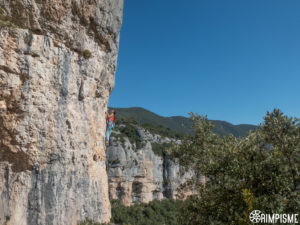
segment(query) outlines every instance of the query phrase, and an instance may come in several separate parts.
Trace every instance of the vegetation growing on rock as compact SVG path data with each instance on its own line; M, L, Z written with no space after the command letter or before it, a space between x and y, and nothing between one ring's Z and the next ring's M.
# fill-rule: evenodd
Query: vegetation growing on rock
M137 149L139 149L140 148L142 144L142 140L139 134L138 133L137 129L134 125L128 124L125 126L123 126L119 129L121 133L128 137L130 143L135 144Z
M124 120L120 119L122 120L117 120L116 123L115 131L112 133L112 137L116 137L122 144L125 149L125 138L127 137L130 142L130 143L134 145L135 149L141 149L139 148L143 147L143 141L139 134L137 129L137 125L136 121L126 120Z
M87 59L91 58L92 54L89 50L84 50L82 53L83 57L86 59Z
M163 144L155 143L151 143L152 147L152 151L155 152L153 153L159 156L163 156L164 154L168 154L167 150L171 148L174 145L171 143L161 143Z
M149 131L150 133L160 135L161 137L165 137L177 139L181 139L184 138L185 135L172 130L171 129L161 125L156 125L149 123L141 123L139 122L133 118L122 118L117 117L116 121L116 125L134 126L138 126L143 128ZM134 132L130 132L133 134L134 134Z
M78 225L109 225L109 223L99 223L95 222L92 220L88 218L85 219L85 220L78 222Z
M2 15L0 11L0 27L14 28L18 28L18 27L14 21L13 19L3 15L3 13Z

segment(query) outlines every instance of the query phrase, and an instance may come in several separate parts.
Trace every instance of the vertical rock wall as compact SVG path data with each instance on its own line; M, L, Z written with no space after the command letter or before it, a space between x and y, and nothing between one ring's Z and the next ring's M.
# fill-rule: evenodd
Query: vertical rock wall
M45 224L50 225L75 224L86 217L103 223L110 220L110 208L105 160L105 113L109 96L113 88L122 15L123 0L96 0L92 1L68 0L49 0L45 1L35 0L0 0L0 225L32 225Z
M194 178L194 173L191 171L186 171L178 162L178 160L169 158L165 154L159 155L155 154L152 145L153 143L160 144L173 142L174 143L180 144L180 141L172 139L155 134L153 134L143 128L137 127L137 131L142 141L142 147L138 148L135 144L130 142L128 136L122 136L116 127L110 141L110 146L106 149L107 153L107 163L109 183L109 191L111 199L118 199L122 201L122 203L128 206L136 202L140 202L147 203L156 199L159 200L166 198L171 199L183 199L190 195L198 193L196 191L190 188L185 188L179 191L179 188L192 178Z

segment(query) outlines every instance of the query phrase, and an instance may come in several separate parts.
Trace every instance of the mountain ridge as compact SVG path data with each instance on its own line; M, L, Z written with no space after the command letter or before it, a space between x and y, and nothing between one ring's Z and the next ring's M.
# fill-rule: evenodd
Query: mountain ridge
M126 108L110 107L110 109L115 109L117 118L128 119L133 119L142 124L151 124L157 126L163 126L181 134L191 134L193 131L192 126L193 122L190 118L182 116L173 116L167 117L161 116L147 109L140 107L130 107ZM221 136L226 136L232 133L236 137L243 137L247 136L247 135L250 130L254 130L258 128L258 126L249 124L242 124L234 125L226 121L218 120L210 120L214 125L213 131Z

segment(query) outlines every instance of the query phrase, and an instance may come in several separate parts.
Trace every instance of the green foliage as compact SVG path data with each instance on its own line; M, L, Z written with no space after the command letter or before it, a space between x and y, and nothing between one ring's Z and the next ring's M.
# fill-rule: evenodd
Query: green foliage
M300 127L298 119L285 117L279 110L275 110L271 113L267 113L261 128L249 134L247 138L234 138L232 135L222 138L212 133L212 123L205 118L191 113L191 117L194 122L194 135L184 140L182 146L174 148L173 155L178 157L182 165L195 171L197 177L201 174L207 178L205 185L201 184L198 179L191 180L189 184L198 186L199 194L191 197L184 202L178 222L183 225L198 224L239 224L243 225L250 224L248 217L249 213L252 209L257 209L267 213L297 213L300 208Z
M123 143L123 147L124 147L125 141L124 137L128 137L129 141L133 144L135 144L137 149L143 148L144 144L138 132L137 127L141 127L148 131L152 133L157 134L163 137L167 137L171 138L182 139L184 138L184 135L178 133L170 130L171 129L161 126L156 126L149 124L140 124L135 120L131 118L117 118L115 124L116 124L116 128L114 128L120 132L119 134L115 132L112 133L112 137L116 137L118 139ZM172 146L172 144L166 144L168 143L162 144L152 143L152 146L154 153L160 156L165 152L166 154L166 149Z
M251 213L254 209L255 211L254 206L255 199L253 193L248 189L243 189L242 192L243 197L244 201L247 205L248 206L248 210L246 211L244 215L245 215L245 220L248 220L250 212Z
M166 224L171 225L177 225L177 217L180 206L181 208L182 202L180 201L168 200L164 200L160 201L156 200L153 201L148 204L138 203L129 207L123 206L119 200L112 200L111 205L112 203L112 217L111 222L120 225L162 225Z
M183 139L184 135L184 134L179 133L170 129L171 128L165 127L161 125L156 126L152 124L147 123L145 124L141 124L141 126L150 132L153 133L157 134L163 137L167 137L177 139Z
M16 24L13 18L12 18L5 16L0 12L0 27L14 28L18 28L20 26L16 25Z
M118 116L116 120L116 125L126 125L133 126L131 125L139 126L147 130L152 133L157 134L163 137L167 137L177 139L183 139L185 135L174 131L169 128L159 125L158 126L148 123L142 124L133 118L120 118L118 114Z
M126 135L131 143L133 143L140 142L141 140L141 139L137 131L136 127L130 124L126 124L128 125L122 127L119 129L122 134Z
M112 166L118 164L120 164L120 160L119 159L116 159L112 160L108 160L106 166L106 171L109 171Z
M120 116L118 113L115 119L115 124L118 125L122 125L131 124L135 125L140 124L133 118L126 118L120 117Z
M165 143L161 144L157 143L151 143L152 147L152 151L155 152L153 153L159 156L162 156L164 154L168 154L168 149L169 149L174 145L171 143Z
M81 221L77 224L80 225L109 225L109 223L100 223L94 222L88 218L87 218L83 221Z
M112 133L112 137L116 137L119 141L120 140L124 148L125 148L125 138L126 136L129 140L131 144L135 144L137 150L143 147L143 143L141 138L138 132L137 127L137 122L131 119L127 119L119 118L117 117L115 120L115 131L119 131L119 133L115 132Z
M82 56L86 59L87 59L91 58L92 54L89 50L85 50L82 52Z
M120 160L118 159L116 159L111 161L109 160L108 162L110 165L117 164L121 163L120 162Z
M119 200L112 200L111 203L112 209L112 213L111 224L124 225L178 225L177 220L179 210L183 203L182 201L168 200L166 199L161 201L155 200L149 203L150 204L138 203L128 207L123 205ZM96 223L91 220L87 218L85 220L78 223L78 225L103 225L105 224Z
M130 143L135 144L137 150L143 147L142 140L142 139L139 134L137 130L136 126L133 125L128 123L124 126L120 127L119 130L123 135L127 136L130 142Z

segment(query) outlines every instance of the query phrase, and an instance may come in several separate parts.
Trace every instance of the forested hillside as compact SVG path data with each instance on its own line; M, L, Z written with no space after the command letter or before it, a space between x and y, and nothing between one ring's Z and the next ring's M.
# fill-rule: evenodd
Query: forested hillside
M148 110L142 108L136 107L130 108L114 108L117 113L117 118L133 119L142 124L150 124L156 126L163 126L173 131L183 134L191 134L193 131L192 127L193 122L190 118L181 116L165 117L156 114ZM211 121L215 127L213 128L213 132L222 136L227 136L228 134L232 134L236 137L240 137L240 136L244 137L248 135L249 130L255 130L258 126L246 124L234 125L225 121L215 120L211 120Z

